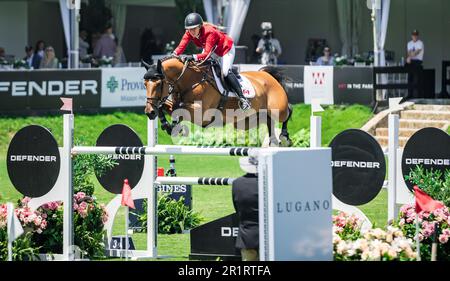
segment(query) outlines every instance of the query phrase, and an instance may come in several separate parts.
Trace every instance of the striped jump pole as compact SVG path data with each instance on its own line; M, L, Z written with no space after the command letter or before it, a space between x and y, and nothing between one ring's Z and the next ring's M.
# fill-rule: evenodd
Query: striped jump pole
M220 186L231 185L232 183L235 179L234 178L218 177L157 177L154 183L158 185L163 184L176 184L199 185L216 185Z
M258 148L236 147L221 147L199 146L188 146L166 145L156 145L153 147L146 146L138 147L131 147L123 146L117 147L101 146L97 147L89 146L77 146L73 147L72 152L74 154L105 154L134 155L170 155L168 154L177 155L185 154L188 155L205 155L228 156L256 156L258 152Z

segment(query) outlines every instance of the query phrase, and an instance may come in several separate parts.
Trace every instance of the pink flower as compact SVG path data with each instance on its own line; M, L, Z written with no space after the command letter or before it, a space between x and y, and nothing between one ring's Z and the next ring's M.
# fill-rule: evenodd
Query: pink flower
M449 236L445 235L446 234L442 234L440 235L439 236L439 242L443 244L444 244L448 242Z
M78 192L77 194L76 192L75 199L79 202L82 198L83 200L86 196L87 195L83 192Z

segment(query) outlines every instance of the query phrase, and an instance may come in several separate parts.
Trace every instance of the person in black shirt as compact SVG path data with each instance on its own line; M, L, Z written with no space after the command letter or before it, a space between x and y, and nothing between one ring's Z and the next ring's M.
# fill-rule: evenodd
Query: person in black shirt
M232 186L232 194L233 204L239 219L239 229L235 247L241 249L242 261L254 261L258 260L259 238L259 226L258 203L258 186L257 163L257 159L252 157L244 157L240 159L241 169L245 171L245 175L234 180Z

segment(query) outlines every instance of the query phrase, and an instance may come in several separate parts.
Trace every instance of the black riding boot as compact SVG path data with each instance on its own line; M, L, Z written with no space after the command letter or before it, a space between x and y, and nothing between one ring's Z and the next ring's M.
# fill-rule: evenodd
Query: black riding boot
M234 91L238 96L239 98L239 105L241 109L245 111L249 109L251 106L248 100L244 96L239 82L235 74L231 71L230 70L228 74L225 78L228 84Z

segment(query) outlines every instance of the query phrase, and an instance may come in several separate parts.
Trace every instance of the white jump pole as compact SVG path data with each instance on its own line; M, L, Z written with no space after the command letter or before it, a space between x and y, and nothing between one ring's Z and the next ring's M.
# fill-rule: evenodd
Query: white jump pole
M176 184L199 185L209 185L211 186L216 185L220 186L231 185L235 179L233 178L208 177L157 177L155 181L155 184L159 185L164 184Z
M74 239L73 216L73 191L74 191L72 183L72 159L71 155L73 144L74 116L73 114L64 114L63 119L63 133L64 137L61 161L62 162L62 170L66 164L67 175L63 184L67 186L67 192L65 192L64 204L63 219L63 259L70 261L74 259L73 251Z
M117 146L118 147L110 146L100 146L96 147L90 146L77 146L72 149L73 154L126 154L130 155L134 154L145 155L168 155L172 154L177 155L185 154L194 155L204 155L227 156L256 156L257 154L258 148L237 147L205 147L166 145L155 145L154 147L146 146L139 147Z
M147 251L150 256L154 258L158 257L157 248L157 232L158 228L157 211L157 194L154 182L156 178L157 174L157 157L153 155L149 155L150 161L150 171L143 171L149 173L152 181L149 185L149 191L147 195ZM158 142L158 125L157 120L147 120L147 145L152 148L155 147Z
M398 135L399 135L399 114L389 114L388 121L388 184L388 222L394 220L398 215L398 211L396 207L396 203L397 199L396 196L397 188L396 183L397 185L397 151L399 143Z
M317 148L321 147L321 122L322 124L321 116L311 116L310 119L310 147L313 148Z

